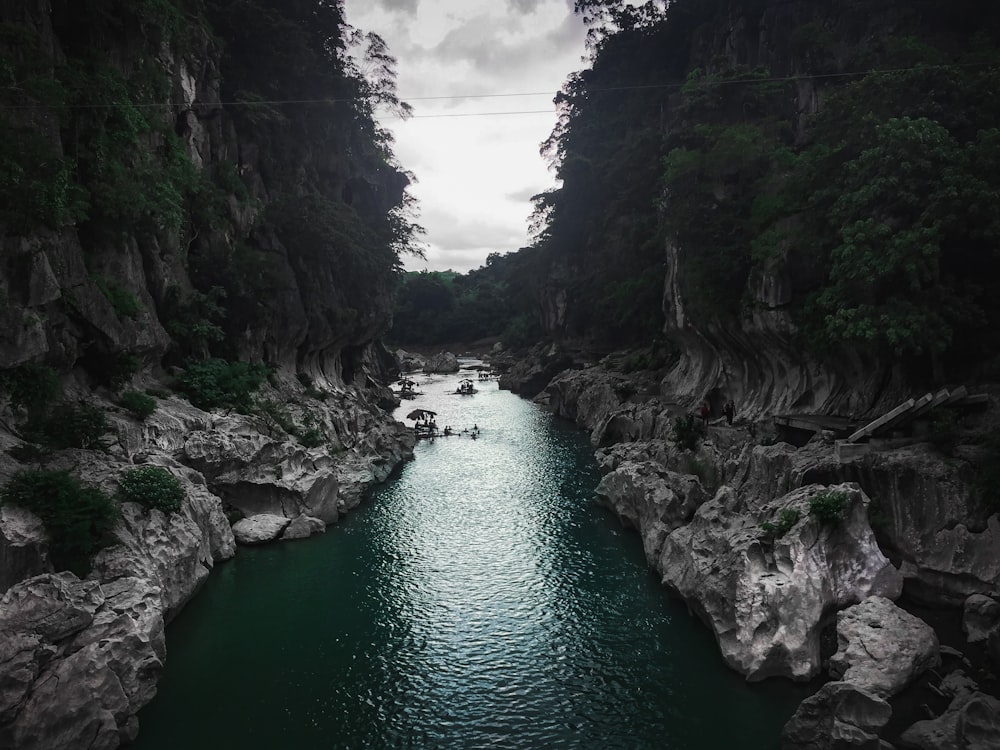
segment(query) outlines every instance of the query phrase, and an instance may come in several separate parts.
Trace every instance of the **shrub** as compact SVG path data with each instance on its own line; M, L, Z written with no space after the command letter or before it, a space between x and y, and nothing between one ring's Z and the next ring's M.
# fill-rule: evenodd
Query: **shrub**
M219 408L233 409L245 413L249 412L253 404L253 394L259 389L268 373L268 369L264 365L241 362L230 362L215 358L202 361L189 362L184 372L179 377L177 382L180 389L196 407L204 409Z
M836 524L844 519L847 507L848 495L843 492L826 492L817 495L810 499L809 503L810 513L815 516L823 524Z
M312 427L303 430L298 437L299 443L308 448L314 448L323 444L326 438L322 431L318 428Z
M117 496L122 502L132 502L167 513L173 513L178 511L186 497L186 493L180 481L165 469L155 466L144 466L125 471L120 480Z
M155 412L157 408L156 400L152 396L135 391L129 391L122 393L119 399L120 404L140 420L144 420Z
M51 454L49 450L42 446L32 443L22 443L14 446L7 449L7 453L16 460L22 463L42 463L48 459Z
M25 439L44 446L57 449L70 448L86 449L99 447L101 439L109 429L105 413L102 409L82 404L75 405L62 401L43 414L32 415L20 428Z
M0 489L0 504L20 506L31 511L41 519L50 537L50 556L54 566L59 570L67 569L82 577L89 572L91 555L111 542L110 533L117 519L117 510L112 500L97 488L83 484L65 471L23 471L15 474L7 484Z
M43 412L60 398L62 391L56 372L50 367L34 363L30 363L3 372L0 376L0 388L8 394L13 408L25 408L29 414Z
M118 319L129 318L135 319L143 308L136 296L116 280L99 276L94 278L94 282L109 302L114 310Z
M765 522L760 525L762 529L776 539L785 535L798 521L800 517L800 513L798 509L792 508L784 508L779 515L777 522L773 523L769 522Z
M688 415L685 417L675 417L673 425L673 440L678 447L683 450L696 450L699 439L699 429L693 415Z

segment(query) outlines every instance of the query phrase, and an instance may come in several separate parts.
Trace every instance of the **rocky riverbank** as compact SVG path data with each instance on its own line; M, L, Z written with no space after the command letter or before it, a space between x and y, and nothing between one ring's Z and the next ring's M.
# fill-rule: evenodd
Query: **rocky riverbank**
M137 736L136 712L154 696L165 658L164 626L199 589L215 565L234 556L238 544L301 538L322 530L360 502L367 487L386 478L395 466L412 454L413 435L379 408L383 392L318 380L306 388L294 378L277 376L260 399L282 405L280 415L265 416L201 411L179 397L163 394L155 413L141 422L91 393L89 403L106 408L111 425L106 450L65 450L49 456L44 469L69 470L82 480L113 495L123 470L138 465L162 466L181 482L187 496L179 512L170 514L123 502L112 545L98 553L86 578L52 569L43 525L31 513L9 505L0 509L0 574L5 592L0 600L0 747L46 750L54 748L112 749ZM284 418L311 424L322 438L307 448L283 427ZM29 467L4 454L0 482ZM12 432L0 431L0 451L19 443Z
M537 384L561 357L555 350L512 368L500 385L525 394L588 430L605 474L595 494L641 537L648 563L714 634L725 662L754 681L774 676L817 681L817 694L803 703L784 731L783 748L887 747L887 741L914 748L1000 747L1000 687L996 676L1000 668L1000 602L1000 518L977 487L978 438L996 422L997 405L963 422L958 447L947 457L930 443L913 443L839 461L832 441L818 436L801 448L781 441L769 419L714 421L686 446L681 424L697 405L690 393L670 391L670 379L650 371L621 372L621 357L561 372L540 389ZM968 639L943 647L944 634L905 610L925 606L952 624L964 622ZM752 412L757 417L764 406L755 401Z

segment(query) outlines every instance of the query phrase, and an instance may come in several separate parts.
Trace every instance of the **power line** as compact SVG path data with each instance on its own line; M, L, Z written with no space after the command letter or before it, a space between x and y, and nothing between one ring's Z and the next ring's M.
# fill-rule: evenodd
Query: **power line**
M754 77L601 87L585 89L583 93L590 94L625 91L679 89L693 85L701 87L753 83L783 82L896 74L910 71L961 68L998 68L1000 64L988 62L972 63L949 63L930 65L918 65L895 68L820 74L802 74L782 76ZM344 104L359 101L368 101L371 97L357 96L338 98L248 100L237 100L214 102L193 102L188 106L203 108L306 105L323 104ZM169 108L177 105L158 103L128 103L87 103L56 105L34 104L0 104L0 109L34 109L45 108L62 109ZM554 96L559 92L528 92L514 92L398 97L403 102L543 96ZM550 113L554 110L524 110L508 112L452 113L428 115L411 115L415 118L485 116ZM404 116L378 119L406 119Z

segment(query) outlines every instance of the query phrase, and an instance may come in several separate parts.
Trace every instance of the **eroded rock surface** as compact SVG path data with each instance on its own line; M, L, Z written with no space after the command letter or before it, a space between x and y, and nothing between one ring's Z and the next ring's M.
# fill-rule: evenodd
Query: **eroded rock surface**
M781 750L879 750L881 746L878 734L891 718L892 710L888 703L880 697L847 682L832 682L824 685L813 695L802 702L782 731Z
M458 372L459 368L459 364L456 356L450 352L441 352L428 358L423 365L424 372L429 373L438 373L445 374Z
M858 604L837 613L838 651L831 657L829 668L832 676L882 698L888 698L898 693L925 671L940 664L939 640L931 627L921 620L897 607L892 601L880 596L873 596Z
M806 681L820 672L819 633L826 614L877 594L898 598L903 583L900 575L879 549L867 521L868 498L854 485L833 487L809 486L772 500L742 497L728 485L697 510L691 523L672 532L665 540L659 564L664 584L680 595L714 632L726 663L752 680L778 675ZM826 525L809 512L809 500L823 492L842 493L846 500L843 521ZM800 518L782 537L771 540L760 526L785 510L798 512Z
M252 545L270 542L279 538L291 522L287 517L270 514L259 514L242 519L233 525L232 530L237 541L242 544Z

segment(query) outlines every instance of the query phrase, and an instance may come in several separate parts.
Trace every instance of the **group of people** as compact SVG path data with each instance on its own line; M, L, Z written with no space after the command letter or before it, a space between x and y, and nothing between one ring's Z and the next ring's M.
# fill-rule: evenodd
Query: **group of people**
M728 425L732 425L735 417L736 409L734 401L730 399L727 400L722 409L722 413L726 418ZM699 416L702 421L703 426L707 428L709 417L711 414L711 408L709 402L706 400L701 403L698 412Z
M460 432L456 433L449 425L445 426L443 434L445 436L449 436L457 434L460 435L470 435L473 439L477 439L480 431L477 424L474 424L471 430L468 428L463 428Z

